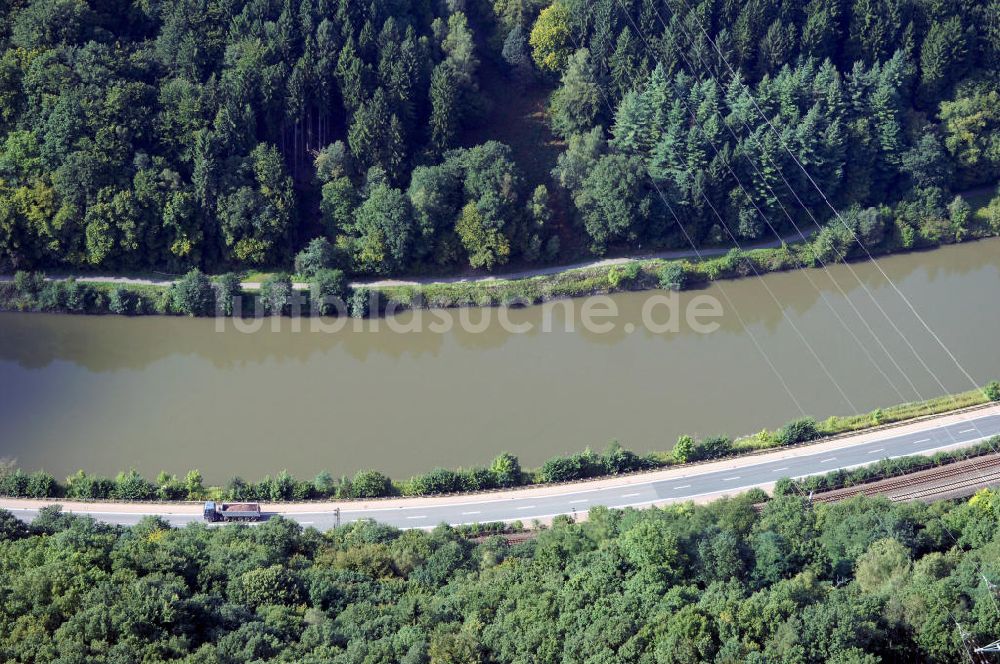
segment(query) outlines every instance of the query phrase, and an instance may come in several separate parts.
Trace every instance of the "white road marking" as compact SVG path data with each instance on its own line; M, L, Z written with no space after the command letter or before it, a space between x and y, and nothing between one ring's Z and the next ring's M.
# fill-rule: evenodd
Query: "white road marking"
M480 511L470 511L466 512L463 512L460 514L465 515L474 515L479 514L482 512Z
M867 454L873 454L884 451L885 448L877 448L879 449L872 450L867 452Z
M779 472L783 471L788 470L788 467L781 467L783 468L778 468L771 471L773 472Z
M674 487L675 490L683 489L685 488L689 488L692 486L689 484L687 485L683 485Z
M421 519L425 519L428 517L425 515L421 515L417 516L413 516L405 517L409 520Z
M832 457L830 458L824 459L819 462L821 463L825 463L833 461L837 460L836 459L836 457Z
M641 495L637 492L635 493L624 494L620 497L624 498L635 497Z
M963 433L968 433L973 432L976 430L973 428L969 428L971 429L960 430L958 433L962 434Z
M570 504L577 504L582 503L589 502L589 499L579 499L575 500L569 501Z
M735 477L723 478L723 481L732 481L740 479L740 476L733 476Z
M298 522L302 525L310 525L316 523L313 521L300 521Z
M516 509L521 510L533 509L537 506L533 505L529 505L527 506L519 507Z
M926 438L914 441L913 440L913 444L918 444L926 442L930 442L931 439L929 438Z

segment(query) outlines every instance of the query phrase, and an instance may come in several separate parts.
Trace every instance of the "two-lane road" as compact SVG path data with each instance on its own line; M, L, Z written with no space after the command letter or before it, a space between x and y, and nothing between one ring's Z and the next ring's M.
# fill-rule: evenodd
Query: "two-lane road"
M1000 407L936 418L895 428L759 455L688 467L558 486L523 489L487 494L361 502L283 505L274 504L263 507L270 514L279 514L324 531L338 523L334 509L339 507L341 524L360 519L372 519L402 528L432 527L440 523L461 524L480 522L547 520L559 514L584 515L593 505L617 508L646 506L737 493L753 487L769 487L780 477L799 477L869 464L887 458L930 453L945 448L967 445L1000 434ZM146 515L160 515L174 525L181 525L202 519L198 505L69 504L70 510L112 523L133 524ZM29 521L38 513L38 501L0 500L0 506Z

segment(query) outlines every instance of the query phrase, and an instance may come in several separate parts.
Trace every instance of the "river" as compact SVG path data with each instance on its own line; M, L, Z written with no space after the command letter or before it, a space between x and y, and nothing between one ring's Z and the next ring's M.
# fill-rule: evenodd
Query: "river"
M43 468L61 478L79 468L110 474L132 466L151 477L161 470L179 474L196 467L213 483L238 475L252 480L285 469L304 478L326 468L336 476L374 467L400 478L438 466L454 467L488 463L496 451L511 451L530 467L555 454L602 448L613 438L638 451L670 449L679 434L742 434L777 425L805 413L821 418L969 389L972 385L871 262L725 282L679 295L681 311L695 298L715 298L723 309L716 332L700 333L684 322L677 331L643 326L643 312L657 292L614 295L609 302L619 311L607 333L583 329L582 301L570 300L510 311L505 325L495 309L406 313L390 321L349 322L341 331L293 330L290 319L264 320L259 331L245 332L209 319L93 317L0 313L0 454L28 470ZM978 384L1000 376L1000 291L1000 239L880 259L879 264ZM448 332L431 329L447 314L455 323ZM668 305L660 302L655 319L662 323ZM422 321L423 331L399 331Z

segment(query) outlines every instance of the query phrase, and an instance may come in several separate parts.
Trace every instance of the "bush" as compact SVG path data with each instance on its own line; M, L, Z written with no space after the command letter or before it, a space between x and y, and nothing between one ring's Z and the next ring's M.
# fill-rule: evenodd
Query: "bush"
M67 311L75 313L84 313L91 307L94 299L94 290L89 284L82 284L73 279L70 279L65 282L65 306Z
M394 493L391 482L388 477L377 471L373 470L362 470L355 475L352 481L352 493L354 497L361 498L372 498L389 496Z
M241 281L239 277L231 272L217 277L214 284L216 309L216 313L220 313L225 316L231 316L234 310L233 301L235 297L241 294Z
M45 275L41 273L22 271L16 271L13 282L16 291L19 296L26 299L34 300L40 292L45 283Z
M522 471L517 457L507 452L503 452L494 459L490 467L490 472L493 476L495 480L496 486L504 488L516 486L522 483Z
M540 481L544 483L553 483L573 480L578 479L582 476L579 462L573 457L555 457L546 461L540 470L539 477Z
M171 289L171 302L174 310L180 313L193 316L201 316L211 314L213 306L213 287L211 281L199 269L193 269L173 285Z
M991 381L985 386L984 391L985 396L992 402L1000 401L1000 382L996 381Z
M59 493L60 488L54 477L49 473L42 471L37 471L28 476L25 495L32 498L39 498L56 497Z
M44 284L38 296L38 308L44 311L62 311L66 309L67 296L67 292L65 283L60 281L51 281Z
M689 460L696 461L718 459L729 455L732 451L732 442L730 438L723 436L712 436L701 441L694 447L693 454Z
M111 290L108 296L108 308L112 313L120 315L131 315L134 310L133 295L128 290L121 286L114 286Z
M281 316L287 311L292 293L292 283L290 277L284 273L267 278L261 285L260 292L260 300L262 305L267 313L274 316Z
M427 495L449 493L461 491L463 483L461 478L456 472L442 468L436 468L426 474L415 476L409 481L407 493L411 495Z
M312 490L315 495L320 498L328 498L336 494L336 482L330 473L324 470L319 472L314 479L312 485Z
M674 461L678 463L685 463L691 460L694 460L695 442L691 436L683 435L679 438L672 451L671 455Z
M152 484L133 469L129 470L131 471L119 473L115 480L114 487L110 496L119 500L130 500L134 501L149 500L154 498L156 494L155 488Z
M18 498L27 496L28 479L28 475L19 469L9 471L5 471L0 477L0 495Z
M641 458L632 451L624 449L617 441L613 441L604 452L601 457L603 471L608 474L620 474L632 472L650 467L646 460Z
M820 435L816 422L813 418L805 417L788 423L781 428L775 433L775 437L780 445L790 445L810 441L816 439Z
M640 273L640 266L638 262L633 261L619 266L613 266L608 272L607 276L610 287L616 289L622 286L626 288L634 285L637 280Z
M310 286L311 311L323 315L339 314L344 313L345 301L348 294L348 282L342 270L322 269L316 272L311 281Z
M81 470L66 479L66 497L80 499L106 499L111 497L114 492L115 484L110 478L93 475L88 475Z
M461 474L460 481L461 479L462 490L469 491L482 491L497 488L497 480L494 474L490 470L483 468L473 468Z
M685 265L680 262L671 262L664 266L659 273L659 284L661 289L679 291L683 290L688 286L689 280L689 276Z
M363 318L371 314L370 309L369 290L360 288L352 291L348 304L350 317L358 319Z
M336 248L324 236L311 240L306 248L299 252L294 258L294 268L296 273L310 279L321 270L327 270L339 267L341 263L340 256Z

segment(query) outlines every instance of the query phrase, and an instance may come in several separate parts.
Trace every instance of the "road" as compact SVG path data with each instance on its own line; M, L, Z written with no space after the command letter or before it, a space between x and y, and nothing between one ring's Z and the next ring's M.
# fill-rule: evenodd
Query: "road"
M673 250L639 254L624 257L590 260L571 264L537 268L500 274L468 274L451 277L436 277L385 279L370 281L357 281L350 284L354 288L377 288L397 286L418 286L501 281L523 279L560 273L572 270L605 267L652 259L676 260L700 257L706 258L724 255L730 251L730 247L712 247L697 250ZM173 284L177 275L165 275L161 278L128 277L124 276L53 273L47 277L51 280L64 280L72 277L80 281L99 283L112 283L124 285L145 285L166 287ZM795 232L779 239L744 246L745 250L780 247L784 242L790 244L802 240L802 236ZM250 291L258 290L262 284L252 281L241 282L242 289ZM310 284L303 282L293 282L293 288L306 291ZM13 275L0 275L0 282L13 280ZM806 237L812 236L812 232L806 231Z
M896 427L758 455L693 466L578 483L483 494L361 502L281 504L264 505L266 514L278 514L323 531L338 524L334 509L339 507L341 524L360 519L371 519L402 528L429 528L443 522L453 524L519 520L529 525L534 519L545 521L562 514L583 516L591 507L600 505L617 508L650 506L688 500L707 500L757 487L768 488L780 477L799 477L869 464L881 459L925 453L970 444L1000 433L1000 405L985 409L935 418ZM65 505L65 509L112 523L133 524L146 515L158 515L177 526L201 520L200 505L83 504ZM35 517L43 501L2 499L0 505L26 521Z

